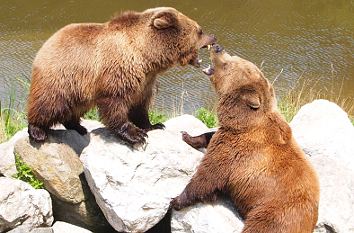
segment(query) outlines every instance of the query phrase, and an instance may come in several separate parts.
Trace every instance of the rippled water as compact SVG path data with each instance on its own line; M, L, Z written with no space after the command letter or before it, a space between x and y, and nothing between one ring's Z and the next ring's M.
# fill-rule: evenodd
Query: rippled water
M75 22L103 22L109 19L114 12L130 9L140 11L150 7L163 6L173 6L195 20L204 27L204 31L213 33L230 53L239 55L261 66L266 76L271 80L278 76L275 84L278 95L286 93L295 86L300 78L313 81L316 90L330 94L339 95L344 98L354 98L354 0L332 0L296 1L286 0L262 1L253 0L233 1L222 0L218 1L203 1L199 0L189 1L129 1L107 0L74 1L0 0L0 98L4 106L13 92L16 96L17 105L21 107L26 98L27 93L21 81L30 79L31 64L36 52L44 41L53 33L64 25ZM198 107L211 105L214 101L214 93L207 78L199 70L192 67L186 68L175 68L162 75L159 80L158 94L154 106L170 111L183 112L192 112ZM204 51L204 61L208 60Z

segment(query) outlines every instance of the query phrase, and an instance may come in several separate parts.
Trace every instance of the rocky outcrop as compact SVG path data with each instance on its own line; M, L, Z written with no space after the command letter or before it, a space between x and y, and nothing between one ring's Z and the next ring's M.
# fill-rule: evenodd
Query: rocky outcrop
M45 190L41 189L36 190L26 183L12 178L0 177L0 188L1 186L0 195L0 232L4 232L22 225L22 227L31 230L37 227L46 226L51 226L53 221L52 210L52 205L49 193Z
M53 202L53 210L55 219L67 222L93 230L109 232L113 230L104 217L91 192L84 177L82 164L79 157L82 151L89 143L89 139L88 135L82 136L75 131L69 130L52 130L49 135L48 140L44 143L40 143L30 142L28 138L20 139L15 146L15 152L32 170L38 179L42 181L46 190L50 192ZM101 126L101 124L97 122L95 127L92 120L88 122L91 124L91 129Z
M204 153L193 149L181 140L181 131L186 131L192 135L197 135L211 130L193 116L184 115L167 121L165 130L155 130L148 133L149 137L145 146L132 148L116 138L98 122L90 121L83 124L91 131L89 135L82 136L73 131L63 130L52 131L47 142L39 144L28 141L26 130L8 142L0 145L1 154L4 150L13 155L15 143L15 151L43 182L45 187L51 194L55 219L65 222L56 222L52 228L48 228L53 220L48 203L49 197L45 190L35 190L22 182L10 178L0 177L0 232L12 229L12 233L23 232L37 233L42 232L103 232L107 233L116 231L160 233L164 232L183 233L231 232L236 233L241 232L243 225L231 202L223 199L207 204L200 203L180 211L167 212L170 200L181 192L192 176ZM345 112L329 101L319 100L302 107L291 123L292 130L295 138L308 156L319 176L321 188L319 215L316 233L329 232L345 233L354 231L354 147L354 129ZM7 169L6 175L11 175L15 171ZM0 172L5 171L4 167L0 160ZM69 223L88 229L77 228ZM116 229L112 230L108 222ZM37 211L39 205L43 210Z
M182 191L194 172L196 167L203 155L201 152L195 150L182 141L180 133L173 129L169 129L167 122L165 131L159 130L150 131L146 146L142 148L131 148L118 140L105 129L98 129L93 131L90 135L90 143L84 150L81 156L84 165L85 175L90 187L96 198L96 200L110 223L117 231L132 232L143 232L148 230L162 219L168 210L170 200ZM196 121L195 117L190 119Z

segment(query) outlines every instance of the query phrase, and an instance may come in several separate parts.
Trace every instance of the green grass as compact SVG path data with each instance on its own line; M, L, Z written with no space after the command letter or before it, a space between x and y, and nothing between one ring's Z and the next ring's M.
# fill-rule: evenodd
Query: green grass
M5 141L12 137L14 134L25 127L26 127L26 117L25 113L16 111L13 107L14 100L11 96L8 106L7 105L5 109L3 106L0 100L0 143Z
M36 189L40 189L44 187L43 183L39 180L37 179L33 173L31 168L23 162L21 158L17 155L15 157L15 161L17 172L14 176L14 178L21 180L29 184L34 188Z
M217 115L211 111L208 110L208 109L201 107L203 108L198 109L195 114L197 118L203 122L208 128L212 128L217 126L218 123L217 119Z
M82 118L91 120L95 120L99 121L100 120L97 108L95 107L91 109L84 115L84 117Z
M168 120L168 116L165 114L156 110L151 110L153 111L149 111L149 119L151 123L151 124L155 125L154 124L166 122L164 121Z

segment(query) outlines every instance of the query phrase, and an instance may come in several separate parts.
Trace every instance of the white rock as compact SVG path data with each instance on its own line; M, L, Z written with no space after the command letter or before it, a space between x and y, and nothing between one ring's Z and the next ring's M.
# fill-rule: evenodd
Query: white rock
M36 190L26 183L12 178L0 177L0 231L1 232L12 229L20 225L32 229L36 227L51 226L53 221L52 210L52 205L49 193L45 190L41 189Z
M27 128L24 129L16 133L11 139L4 143L0 144L0 174L3 174L4 176L11 177L16 174L17 170L16 171L15 161L14 150L14 146L17 142L20 139L28 137Z
M92 233L92 232L86 229L64 222L58 221L56 221L53 226L53 232L56 233Z
M180 211L172 211L171 226L171 232L174 233L211 233L209 232L218 233L240 233L243 227L243 224L233 206L231 202L224 200L220 200L216 202L209 204L204 204L200 203L182 210Z
M84 150L81 156L84 166L84 170L86 178L99 206L112 226L118 231L131 232L145 232L161 220L166 213L171 199L179 194L184 188L194 172L203 155L202 153L192 148L181 140L180 134L173 134L165 130L155 130L148 133L149 137L145 148L138 150L133 149L123 144L119 141L105 129L99 129L93 131L90 135L90 143Z
M311 103L303 106L296 115L290 124L295 138L307 154L312 157L317 156L328 156L350 169L354 171L354 128L347 115L339 106L326 100L316 100Z
M354 172L336 161L337 160L324 156L315 156L310 158L311 161L319 176L320 184L320 197L319 216L317 224L318 228L316 232L332 232L341 233L354 232ZM334 231L324 231L330 227Z
M320 182L320 200L318 226L317 232L325 232L325 225L341 233L354 232L354 139L354 128L347 115L340 107L333 103L325 100L315 100L315 101L302 107L291 123L292 130L296 140L304 150L306 154L310 156L310 160L314 166L319 176Z

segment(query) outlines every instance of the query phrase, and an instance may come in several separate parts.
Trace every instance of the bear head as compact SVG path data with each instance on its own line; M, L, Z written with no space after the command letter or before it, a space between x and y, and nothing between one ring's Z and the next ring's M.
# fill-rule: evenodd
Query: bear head
M209 76L219 98L218 114L220 125L232 128L248 127L254 125L258 125L267 114L276 111L276 101L274 91L272 86L255 64L248 61L237 56L231 56L219 45L215 44L211 48L210 56L212 65L202 71Z
M113 18L108 24L118 30L124 28L125 34L131 38L130 45L139 49L145 59L150 61L158 66L163 66L165 69L172 65L179 64L183 66L188 64L199 67L201 61L198 57L198 50L212 44L216 43L216 37L213 35L209 35L203 32L202 28L196 22L175 9L170 7L160 7L148 9L142 12L138 12L128 11Z

